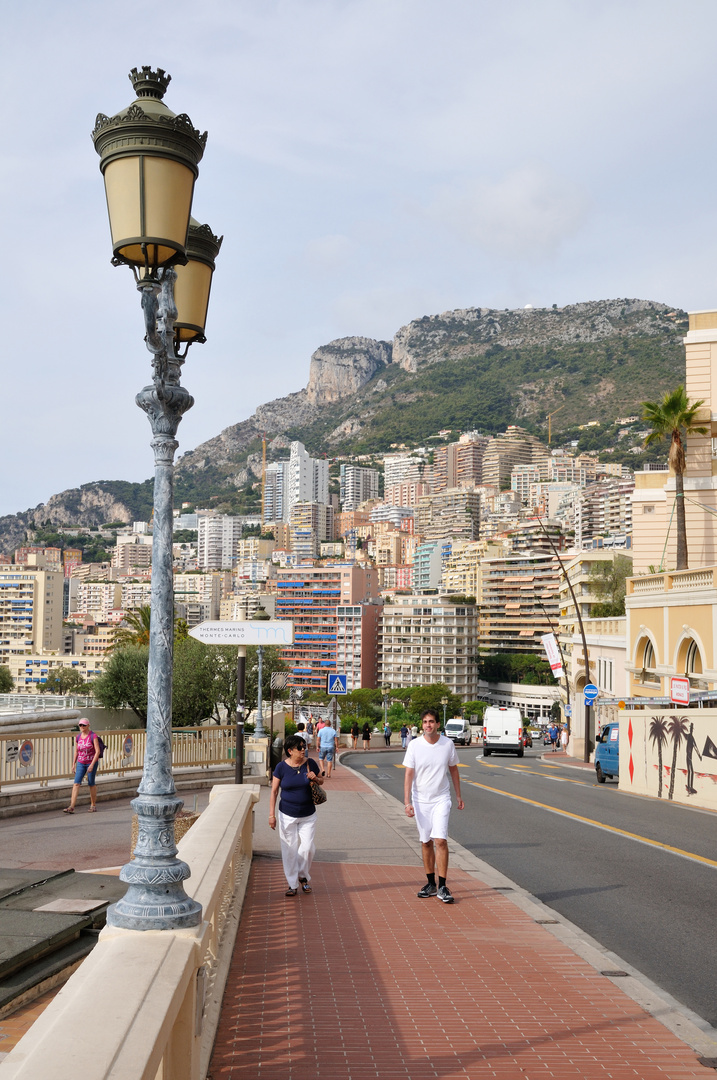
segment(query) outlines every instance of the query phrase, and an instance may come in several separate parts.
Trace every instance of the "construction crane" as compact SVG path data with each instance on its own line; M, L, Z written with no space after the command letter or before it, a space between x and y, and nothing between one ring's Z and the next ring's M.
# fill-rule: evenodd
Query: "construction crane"
M262 470L261 493L261 528L262 530L265 519L265 502L266 480L266 433L264 432L262 436Z
M552 412L548 414L548 443L550 446L551 440L551 424L552 416L565 407L565 403L557 408Z

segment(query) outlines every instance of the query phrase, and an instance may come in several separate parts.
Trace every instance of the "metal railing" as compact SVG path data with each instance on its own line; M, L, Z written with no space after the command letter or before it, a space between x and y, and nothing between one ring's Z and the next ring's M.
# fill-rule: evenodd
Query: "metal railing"
M33 735L27 738L15 737L0 738L0 786L31 782L47 785L52 780L67 779L71 773L75 742L75 734L62 732ZM209 728L186 728L172 732L172 768L225 765L234 760L236 752L236 728L228 726L213 726ZM98 766L98 776L106 775L121 776L128 772L140 771L143 767L146 744L146 730L108 730L100 733L106 745L105 753ZM245 757L252 761L249 750L245 747ZM259 752L255 746L251 752Z
M94 707L95 703L91 696L78 695L22 694L0 694L0 715L7 713L50 711L55 711L59 709L84 709Z

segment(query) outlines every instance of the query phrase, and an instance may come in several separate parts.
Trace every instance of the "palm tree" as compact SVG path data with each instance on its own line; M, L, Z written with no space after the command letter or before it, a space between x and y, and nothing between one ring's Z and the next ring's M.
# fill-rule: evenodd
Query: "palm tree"
M707 427L697 425L697 414L705 399L690 404L683 385L679 385L674 391L666 393L661 402L643 402L643 419L651 425L652 430L645 439L645 446L669 437L670 443L668 461L675 474L676 482L677 546L676 570L688 569L688 563L683 478L686 465L684 444L682 435L707 434Z
M674 790L676 775L677 757L678 751L683 739L687 740L687 720L677 715L672 715L667 726L667 731L673 742L673 752L668 799L673 799Z
M151 610L150 605L144 605L135 610L126 612L124 618L124 626L117 630L113 638L112 650L130 645L149 645Z
M654 716L650 723L649 732L649 738L657 746L659 783L658 790L658 797L662 797L663 777L663 748L667 743L667 725L665 719L660 716Z

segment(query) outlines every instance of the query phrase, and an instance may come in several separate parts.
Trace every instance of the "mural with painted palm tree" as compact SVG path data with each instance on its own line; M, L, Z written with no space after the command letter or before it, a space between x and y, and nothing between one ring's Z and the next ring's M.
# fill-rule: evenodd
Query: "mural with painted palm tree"
M684 496L684 474L686 463L683 435L707 434L708 429L698 424L697 415L704 403L704 399L694 402L690 402L682 385L665 395L661 402L642 402L644 420L651 425L652 429L643 442L646 447L652 443L666 439L670 440L668 462L675 475L675 510L677 530L676 570L688 569L688 556Z
M663 784L663 749L667 744L668 738L666 718L659 716L654 716L650 722L649 731L649 737L652 742L656 746L658 758L658 797L662 798Z
M673 799L675 785L677 765L677 757L679 748L684 740L686 742L688 734L687 719L677 715L670 715L667 727L668 735L672 741L673 745L673 752L668 795L668 799Z

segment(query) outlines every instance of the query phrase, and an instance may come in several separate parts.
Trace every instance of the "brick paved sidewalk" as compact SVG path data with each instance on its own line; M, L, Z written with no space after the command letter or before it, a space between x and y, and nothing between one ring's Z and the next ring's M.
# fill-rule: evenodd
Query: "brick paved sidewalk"
M457 902L451 906L415 897L424 880L419 866L335 861L314 862L312 895L286 899L281 862L257 857L253 867L209 1073L211 1080L365 1080L369 1078L539 1080L577 1078L615 1080L703 1080L708 1074L694 1052L618 987L502 894L463 869L452 869L448 880ZM397 830L390 799L356 796L358 778L340 767L327 787L334 814L340 815L344 798L354 818L364 814L369 831L385 805L387 843L395 843Z

